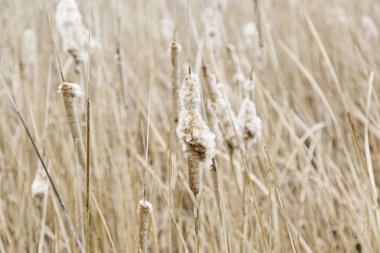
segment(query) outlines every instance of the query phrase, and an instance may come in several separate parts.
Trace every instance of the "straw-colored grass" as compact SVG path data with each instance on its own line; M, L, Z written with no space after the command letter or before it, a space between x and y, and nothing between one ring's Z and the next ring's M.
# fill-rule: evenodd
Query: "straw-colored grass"
M0 81L7 87L27 125L67 211L63 212L52 186L42 186L40 193L32 197L32 183L39 173L44 183L49 182L42 174L41 163L1 83L0 92L0 252L80 252L78 245L89 247L89 252L152 252L195 252L197 247L194 226L194 202L197 206L199 252L380 252L380 220L379 197L380 173L380 62L379 53L380 3L376 1L305 0L293 1L266 0L250 1L189 1L189 37L187 26L187 4L185 0L139 1L77 1L82 23L99 45L97 50L90 49L86 31L80 49L87 60L78 63L65 46L54 17L59 0L48 1L4 0L0 2ZM215 136L215 168L202 170L199 174L202 184L195 200L188 178L188 157L174 131L175 107L173 82L180 85L188 71L188 49L191 62L191 74L200 76L200 98L199 117ZM89 137L89 195L85 194L85 174L80 178L78 167L86 167L86 145L74 146L62 95L56 92L62 82L60 64L65 82L78 84L91 101L90 136L80 138L84 144ZM213 113L207 82L202 73L202 66L208 66L208 70L223 87L222 103L229 103L222 112ZM74 131L86 135L86 99L78 99L74 105L78 119ZM140 235L138 205L140 199L149 200L155 207ZM254 118L247 116L245 123L238 116L244 101L249 108L243 111L253 115L254 109L261 120L261 138L253 138ZM222 121L232 126L228 133L234 150L231 155L222 126L214 124ZM172 63L171 47L175 27L175 40L183 49L176 54L175 67ZM54 48L53 35L56 42L60 65ZM50 31L47 10L52 18ZM83 233L85 224L89 224L88 233ZM235 116L237 124L230 122Z

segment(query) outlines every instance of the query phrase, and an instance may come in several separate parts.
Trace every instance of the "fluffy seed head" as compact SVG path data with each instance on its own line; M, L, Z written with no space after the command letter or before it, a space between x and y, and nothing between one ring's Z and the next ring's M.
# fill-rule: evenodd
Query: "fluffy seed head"
M151 202L147 201L148 200L141 199L139 202L137 212L139 214L149 214L153 212L153 206Z
M69 95L73 97L73 98L78 97L82 97L83 94L81 89L79 85L75 83L71 83L63 82L58 88L58 93L62 93L64 95Z
M79 11L78 6L75 0L61 0L57 6L55 18L56 22L57 29L61 36L64 51L65 51L71 54L76 62L84 62L88 61L87 47L88 45L89 32L87 28L86 29L82 22L82 17ZM98 47L100 46L93 37L91 40L91 46Z
M244 90L246 93L253 92L254 92L255 88L255 83L253 79L254 78L248 78L244 80L243 85Z
M228 147L232 149L238 147L238 141L236 137L235 128L238 135L240 134L240 130L237 121L235 113L233 112L230 104L224 97L224 91L223 84L217 81L214 75L210 74L207 75L210 91L210 96L211 100L210 107L215 113L218 119L217 127L218 131L221 135L221 139L225 140ZM230 112L231 118L228 112Z
M257 142L258 139L261 138L262 132L262 123L261 118L257 116L255 103L252 101L247 97L244 101L241 107L238 117L238 121L240 128L242 131L243 139L248 147Z
M47 192L49 187L49 183L47 178L46 173L41 167L38 167L35 178L34 179L31 187L31 191L32 197L34 197L40 194L43 194Z
M189 154L197 153L200 159L200 167L206 169L211 167L212 160L215 156L215 136L209 129L207 125L202 119L200 111L201 100L199 79L197 75L192 74L184 78L182 85L180 95L180 107L179 122L177 128L177 134L182 144L183 150ZM189 156L190 157L194 157L193 155Z

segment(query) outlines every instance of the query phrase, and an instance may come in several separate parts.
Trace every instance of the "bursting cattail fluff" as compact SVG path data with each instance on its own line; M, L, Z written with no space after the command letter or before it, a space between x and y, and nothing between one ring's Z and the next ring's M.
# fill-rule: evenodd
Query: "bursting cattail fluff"
M74 103L76 98L82 97L82 93L81 89L79 85L75 83L69 83L65 82L60 85L57 92L63 95L64 104L66 111L68 122L73 139L75 148L78 154L78 158L82 169L86 169L86 156L85 149L82 137L82 135L77 116L76 109Z
M243 85L244 92L247 94L254 92L255 88L255 83L252 77L245 79Z
M31 186L31 191L32 197L34 197L40 194L46 194L49 188L49 184L46 173L42 167L40 165L37 170L36 174Z
M203 120L201 116L201 96L200 85L198 76L194 74L189 74L183 81L180 93L180 107L179 120L177 128L177 134L182 144L183 150L188 154L189 170L189 181L190 187L195 195L199 192L200 184L200 169L209 169L212 163L212 160L215 156L215 136L209 129L207 125Z
M243 136L242 136L245 143L247 147L249 147L253 144L257 142L257 140L261 138L262 132L262 123L261 118L257 115L255 103L248 98L250 97L247 97L243 102L238 117L238 122Z
M216 115L218 119L217 127L215 127L221 131L222 137L225 141L229 149L233 150L238 146L238 142L235 131L236 130L237 134L240 135L239 125L237 124L237 120L236 116L232 110L229 102L224 98L224 93L223 84L217 81L216 77L208 72L207 67L205 67L204 72L207 82L209 88L210 96L210 105L211 109ZM228 112L229 111L231 115L231 120Z
M152 203L146 200L142 199L139 202L137 211L138 217L138 221L139 227L138 225L139 231L139 246L142 252L145 253L147 252L147 243L148 223L148 217L153 211L153 207Z
M88 29L84 26L82 21L82 17L79 11L78 6L75 0L61 0L57 6L56 11L55 17L57 29L61 37L64 51L69 53L74 59L76 64L83 62L87 62L88 60L87 48L89 39L89 33ZM95 39L91 38L91 46L99 47L99 46Z

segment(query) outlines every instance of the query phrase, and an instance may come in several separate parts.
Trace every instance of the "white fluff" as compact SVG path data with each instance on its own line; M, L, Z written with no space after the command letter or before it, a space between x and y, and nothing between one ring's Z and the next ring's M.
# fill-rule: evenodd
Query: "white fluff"
M257 140L261 138L262 134L262 123L261 118L257 115L255 103L248 98L250 97L247 97L243 102L239 113L238 118L239 125L243 135L243 139L248 147L257 142Z
M137 212L138 214L143 212L146 213L152 213L153 211L153 204L147 200L141 199L139 202Z
M70 83L64 82L66 83L62 83L58 88L58 93L66 94L70 94L73 97L82 97L83 95L81 87L78 84L74 83Z
M34 197L38 195L47 193L47 192L49 188L49 184L46 173L43 169L39 166L36 173L35 177L31 186L31 191L32 197Z
M73 55L73 56L77 62L88 62L88 57L87 50L89 38L89 32L87 28L83 25L82 21L82 17L79 11L78 6L75 0L61 0L57 6L55 18L56 22L57 29L61 36L64 51L68 52ZM91 47L99 47L99 45L94 38L91 38Z
M208 77L209 79L211 95L211 108L217 116L219 121L217 125L220 131L217 131L222 134L222 138L226 141L230 148L234 148L238 147L238 141L236 137L236 132L239 136L240 132L239 125L238 125L235 113L233 112L230 103L224 98L224 94L223 84L217 81L215 75L209 75Z
M215 136L209 129L207 125L203 120L200 113L201 105L200 85L198 75L192 74L184 78L180 93L180 107L179 120L177 128L177 135L181 142L184 152L190 153L195 152L199 153L200 159L200 166L204 169L211 168L212 160L215 156Z

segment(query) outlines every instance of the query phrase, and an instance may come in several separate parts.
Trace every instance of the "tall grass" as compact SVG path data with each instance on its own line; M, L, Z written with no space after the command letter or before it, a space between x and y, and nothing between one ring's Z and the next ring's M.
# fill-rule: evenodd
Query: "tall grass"
M47 179L23 126L9 102L4 86L0 84L0 252L78 252L85 247L82 221L86 221L89 252L189 252L196 252L194 224L194 185L189 183L188 154L183 152L177 136L172 135L179 109L176 96L189 66L187 55L191 55L191 74L200 74L198 119L204 120L201 128L214 132L216 144L214 166L199 173L201 187L197 195L199 252L380 252L380 211L379 207L380 163L380 109L378 79L380 66L378 33L380 4L375 1L266 1L189 1L189 9L186 1L90 1L70 1L84 18L79 20L85 31L78 55L69 50L57 27L57 21L52 19L50 28L46 13L54 17L59 1L7 1L0 1L0 77L10 93L48 170L66 210L62 210L51 186L46 187ZM91 99L91 128L89 145L74 146L62 96L56 92L62 82L77 83ZM79 100L74 104L77 120L74 132L86 133L86 100ZM146 199L154 204L154 211L147 219L147 227L137 212L144 185L147 190ZM85 190L79 187L78 165L89 166L90 187L86 201L81 197ZM97 40L99 50L88 51L88 30ZM31 188L36 175L40 174L43 184L39 195ZM223 107L216 113L216 95L219 91L221 95L219 102ZM88 164L85 147L92 151ZM85 80L91 80L91 89L87 90ZM202 66L207 66L207 73L202 75ZM77 64L89 72L78 71ZM90 212L87 220L82 209ZM73 238L72 227L79 232ZM184 49L179 53L177 43ZM203 146L211 144L208 139Z

